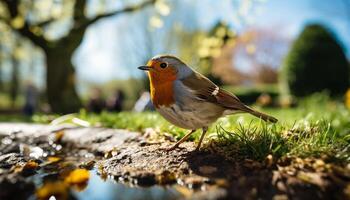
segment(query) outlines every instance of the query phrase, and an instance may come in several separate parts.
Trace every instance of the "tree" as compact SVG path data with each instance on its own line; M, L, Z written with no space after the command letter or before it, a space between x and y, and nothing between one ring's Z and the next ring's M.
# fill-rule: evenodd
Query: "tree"
M15 55L17 54L13 54L12 57L12 69L11 76L10 93L11 103L12 108L14 108L17 99L19 87L19 64L20 64L17 56ZM16 44L17 45L18 45L17 41Z
M6 10L0 14L0 19L23 37L30 40L33 44L41 49L46 57L46 88L47 98L53 112L64 113L75 112L82 106L75 87L75 70L71 61L73 54L83 40L84 34L88 27L98 21L105 18L135 11L152 4L156 1L154 0L147 0L137 5L129 6L123 8L119 10L97 14L93 17L89 17L85 14L87 9L88 4L88 0L64 1L66 0L56 1L51 1L50 7L38 10L37 5L44 2L43 1L0 0L0 10ZM57 38L50 36L49 32L51 27L56 23L65 21L67 25L67 19L70 19L70 25L66 26L68 30L66 34ZM45 15L43 14L44 10L49 10L49 13Z
M294 43L285 60L282 72L282 82L290 94L297 96L305 96L311 93L327 90L329 91L331 95L343 95L348 87L349 85L349 68L345 54L335 38L327 29L320 25L313 24L306 27Z

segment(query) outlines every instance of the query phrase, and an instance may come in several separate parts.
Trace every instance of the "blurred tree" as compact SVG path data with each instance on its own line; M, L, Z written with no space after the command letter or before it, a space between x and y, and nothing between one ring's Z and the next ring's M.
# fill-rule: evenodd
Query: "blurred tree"
M278 71L270 66L262 65L260 65L257 70L254 74L254 77L253 77L256 82L256 83L271 84L276 84L278 81Z
M2 69L3 65L2 67L4 55L3 54L3 46L1 42L0 43L0 92L4 91L3 90L3 67Z
M290 41L286 38L272 30L276 30L278 28L270 30L258 28L252 28L236 36L234 41L228 44L223 47L221 55L214 60L213 71L216 75L221 77L226 84L231 84L235 85L240 84L253 84L277 83L277 69L281 64L284 56L288 49Z
M11 78L10 89L11 107L14 108L15 106L16 100L18 95L19 85L19 67L20 63L18 58L18 54L17 56L16 53L12 55L12 67ZM16 47L18 44L18 42L15 43L17 44Z
M231 45L234 41L236 37L235 33L230 28L226 23L220 21L214 25L207 35L203 40L198 50L198 54L200 59L199 65L200 63L202 73L212 80L217 84L221 85L222 81L221 77L217 73L213 73L213 61L221 55L223 47L227 45Z
M311 93L325 90L329 91L331 95L343 95L349 85L349 68L346 57L342 48L333 35L327 29L320 25L314 24L308 26L307 25L293 45L285 60L282 72L282 83L285 89L291 94L297 96L305 96Z
M29 39L33 44L42 49L46 57L46 89L48 101L53 112L64 113L77 111L81 107L81 103L75 88L75 71L71 59L73 54L82 41L86 29L92 24L104 18L138 10L148 5L153 4L156 0L148 0L137 5L125 7L121 9L109 12L103 12L99 10L92 16L87 15L89 1L85 0L67 1L68 0L50 1L0 0L0 20L6 24L25 38Z

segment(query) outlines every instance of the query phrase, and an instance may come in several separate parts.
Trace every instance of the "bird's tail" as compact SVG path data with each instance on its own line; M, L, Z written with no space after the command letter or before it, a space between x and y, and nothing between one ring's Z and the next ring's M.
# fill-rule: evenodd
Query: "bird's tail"
M244 111L249 113L257 117L262 119L267 122L270 122L275 123L279 120L274 117L261 112L255 110L247 106L246 105Z

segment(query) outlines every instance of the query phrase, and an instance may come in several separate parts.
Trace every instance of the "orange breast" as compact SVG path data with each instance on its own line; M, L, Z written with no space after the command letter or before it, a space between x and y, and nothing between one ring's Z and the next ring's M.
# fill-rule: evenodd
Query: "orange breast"
M159 106L168 106L174 103L173 84L175 77L169 76L166 77L164 76L160 79L154 75L149 75L150 80L150 84L151 98L153 103L156 108L159 108Z
M173 84L169 82L161 85L152 85L151 83L151 98L153 103L156 108L159 108L159 106L168 106L174 103L173 86Z

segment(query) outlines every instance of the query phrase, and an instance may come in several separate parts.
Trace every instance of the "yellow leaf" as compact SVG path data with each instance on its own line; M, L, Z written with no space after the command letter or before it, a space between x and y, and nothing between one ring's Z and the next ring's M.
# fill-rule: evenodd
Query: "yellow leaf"
M61 158L52 156L50 156L49 158L48 156L48 161L53 162L57 162L61 160Z
M68 185L61 181L56 181L58 182L48 182L46 183L41 187L36 190L36 195L38 199L48 199L52 196L53 196L57 199L67 199L68 195Z
M81 184L85 183L89 180L90 176L90 174L88 170L84 169L76 169L72 171L71 171L69 175L65 178L65 182L69 184Z

